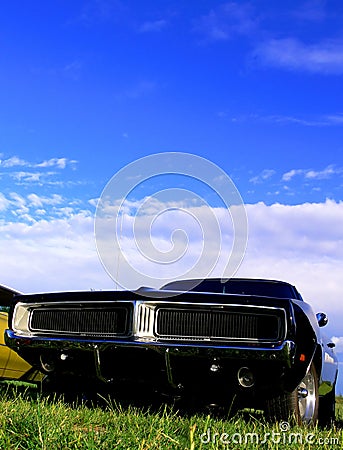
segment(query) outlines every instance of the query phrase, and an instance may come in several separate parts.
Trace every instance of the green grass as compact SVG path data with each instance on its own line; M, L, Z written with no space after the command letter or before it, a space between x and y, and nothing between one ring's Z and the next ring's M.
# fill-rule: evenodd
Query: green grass
M263 448L272 449L339 449L343 448L343 398L337 398L337 423L329 429L294 427L288 430L282 428L285 424L268 424L261 414L246 411L230 419L199 415L187 416L165 406L157 410L152 409L147 411L137 407L129 406L123 407L112 400L104 401L102 406L90 407L84 404L70 405L59 399L41 396L38 391L30 386L19 386L15 384L7 383L0 385L1 400L0 405L0 449L49 449L78 449L139 449L143 450L158 449L183 449L194 450L243 448L248 449Z

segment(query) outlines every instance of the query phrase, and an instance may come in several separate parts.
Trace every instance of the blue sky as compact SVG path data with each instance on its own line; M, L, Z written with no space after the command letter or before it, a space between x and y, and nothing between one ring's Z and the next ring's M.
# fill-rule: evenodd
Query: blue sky
M342 145L343 113L342 109L343 37L341 27L343 6L340 1L276 2L264 1L227 3L213 1L191 2L90 0L42 2L15 1L2 5L1 24L1 42L3 61L0 76L1 86L0 116L1 120L0 150L4 160L14 156L39 164L54 157L77 161L74 171L57 171L56 178L66 181L66 197L97 197L102 186L120 168L139 157L152 153L168 151L185 151L208 157L230 174L247 202L263 201L270 203L277 201L295 204L307 201L323 201L327 198L342 199ZM281 177L292 170L301 171L286 182ZM306 177L309 172L318 176Z
M0 71L0 217L2 258L0 262L3 283L25 291L72 289L107 288L113 285L99 262L94 242L93 227L95 207L105 185L117 171L139 158L162 152L186 152L204 157L221 167L232 179L246 204L249 223L249 241L247 253L239 274L284 279L295 284L316 310L325 308L335 319L329 324L329 335L337 337L337 346L343 352L343 333L340 325L343 319L341 276L343 268L343 156L343 3L337 0L327 1L314 0L275 2L261 0L232 2L218 1L132 0L14 1L2 3L0 19L0 41L2 60ZM156 187L163 188L165 180L161 179L141 191L142 198Z

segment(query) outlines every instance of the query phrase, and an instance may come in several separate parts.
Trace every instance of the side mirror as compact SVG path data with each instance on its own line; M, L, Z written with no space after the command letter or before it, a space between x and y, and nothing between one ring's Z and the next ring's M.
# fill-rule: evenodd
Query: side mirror
M318 313L317 312L316 316L319 327L323 327L327 325L328 321L328 318L326 314L322 312Z

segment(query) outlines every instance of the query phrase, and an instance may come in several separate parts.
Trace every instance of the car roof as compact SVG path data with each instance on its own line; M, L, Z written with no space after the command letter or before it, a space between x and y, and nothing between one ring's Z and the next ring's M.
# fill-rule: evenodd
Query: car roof
M216 277L211 277L207 278L203 278L196 279L198 278L191 279L177 280L167 283L162 287L174 284L183 283L194 283L198 284L202 282L215 282L219 283L234 282L249 282L274 283L288 285L294 287L291 283L285 281L273 279L255 278L251 278L245 277L247 278L236 277L228 278L220 277L222 278Z

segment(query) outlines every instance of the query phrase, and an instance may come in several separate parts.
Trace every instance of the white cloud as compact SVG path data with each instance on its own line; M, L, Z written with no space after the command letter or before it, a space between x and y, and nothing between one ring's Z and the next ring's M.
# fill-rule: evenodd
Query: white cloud
M37 167L56 167L62 169L64 169L66 166L68 161L67 158L52 158L48 160L46 160L34 166Z
M27 196L30 206L37 207L41 207L44 205L55 205L60 204L64 201L62 196L58 194L54 194L50 197L39 196L36 194L32 193Z
M332 340L335 344L335 349L337 353L343 353L343 337L332 336Z
M327 179L335 175L339 175L343 173L343 169L335 167L334 165L330 165L322 170L317 171L310 169L293 169L283 174L282 179L284 181L289 181L296 176L303 175L307 179L312 179L312 180L316 179L318 180Z
M245 114L233 117L228 117L228 114L224 112L221 112L217 115L222 118L228 118L232 123L253 122L272 123L270 124L285 125L290 124L308 127L339 127L343 125L343 115L339 113L333 114L319 115L315 116L311 115L301 117L297 116L292 116L273 114L269 115L255 114Z
M54 173L34 172L20 171L18 172L13 172L9 174L9 176L20 183L38 183L42 182L42 178L44 178L51 175L54 175Z
M313 261L317 258L321 261L326 258L338 260L343 259L343 248L339 244L343 239L343 230L341 226L343 222L343 202L337 203L327 199L325 203L306 203L299 205L283 205L278 203L268 206L263 203L252 205L246 205L250 226L249 231L250 239L254 244L255 251L263 251L264 256L268 256L275 254L281 254L288 257L296 255L300 259L303 253Z
M11 157L0 161L0 168L3 169L1 174L2 178L9 177L18 185L48 185L64 186L68 184L76 184L63 180L61 182L61 175L59 171L69 168L75 171L77 161L63 157L59 158L51 158L38 163L22 159L16 156ZM22 171L17 169L22 168Z
M0 161L0 165L4 168L20 167L41 168L51 167L55 167L59 169L65 169L69 165L73 166L78 162L75 160L70 160L64 157L60 158L53 158L37 163L32 162L28 161L22 159L17 156L13 156L11 157Z
M4 211L9 207L10 203L6 197L1 193L0 194L0 211Z
M319 171L310 170L305 173L305 177L311 179L326 179L332 177L330 176L343 172L340 170L336 170L334 166L330 165L323 170Z
M25 292L34 292L54 290L99 289L113 287L113 283L106 275L99 262L96 251L93 233L93 217L78 213L69 219L39 220L32 224L24 223L8 223L0 225L0 245L3 253L7 257L0 260L1 273L1 283L6 284Z
M252 179L248 180L254 184L262 183L262 182L267 180L271 178L276 172L275 170L271 169L266 169L256 176L251 178Z
M304 170L302 169L293 169L283 174L282 179L284 181L290 181L294 176L303 174L304 172Z
M98 204L99 198L96 198L88 200L88 203L94 208L96 208Z
M42 196L35 193L31 193L24 196L16 192L10 192L7 197L4 194L0 193L0 210L6 214L5 219L1 222L6 224L6 220L14 220L18 223L24 222L35 223L42 215L46 215L48 219L57 218L57 217L66 219L81 213L87 216L91 214L89 210L83 210L83 203L69 201L67 204L66 199L59 194L53 194L50 196Z
M42 168L51 167L55 167L59 169L65 169L68 165L74 167L77 162L76 160L70 160L67 158L63 157L61 158L52 158L48 160L45 160L40 163L32 165L34 166L32 167Z
M330 114L332 115L327 115L326 118L327 122L332 124L335 125L342 125L343 123L343 114Z
M12 208L11 212L16 216L21 215L25 215L29 212L29 208L27 207L25 198L20 195L20 194L13 192L9 194L10 200L10 201Z
M290 70L316 73L331 74L339 74L343 73L343 40L329 40L324 42L320 42L316 44L306 44L295 38L286 38L284 39L273 39L257 44L254 55L263 65L277 67Z
M250 2L227 2L214 8L207 14L195 20L193 30L202 36L205 42L225 41L230 39L246 37L250 42L252 50L250 56L250 60L253 64L257 63L263 66L295 71L326 74L343 74L343 39L339 38L328 39L316 42L304 42L296 36L282 37L282 28L276 30L269 20L273 17L271 11L265 14L257 14ZM282 22L287 18L292 21L299 21L298 26L304 22L323 22L328 16L325 7L317 1L310 1L298 6L296 10L290 8L282 13ZM288 120L302 123L301 119L289 117ZM279 24L280 14L276 14L274 22ZM307 124L305 119L304 123L311 126L311 121Z
M9 158L2 161L1 162L1 166L5 168L9 168L17 166L29 166L30 164L26 161L16 156L13 156Z

